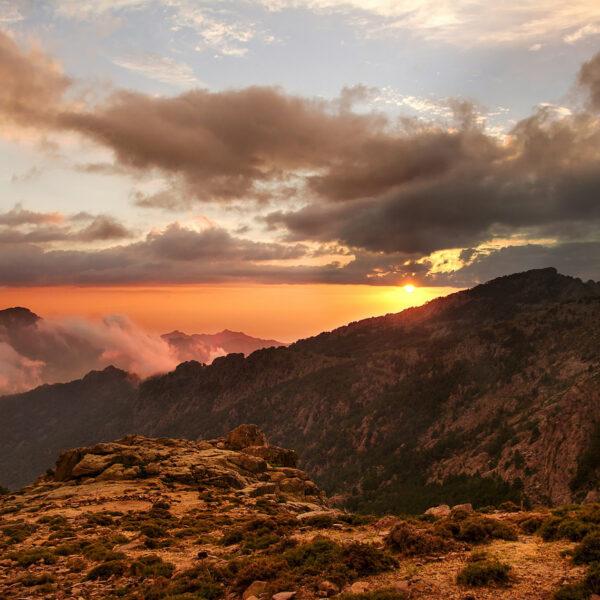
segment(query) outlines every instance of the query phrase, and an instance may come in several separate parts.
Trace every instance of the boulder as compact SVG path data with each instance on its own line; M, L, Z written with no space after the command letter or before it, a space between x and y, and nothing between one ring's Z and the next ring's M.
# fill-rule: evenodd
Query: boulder
M265 446L257 445L259 446L250 446L242 449L243 453L248 454L262 458L273 466L288 467L296 468L298 457L295 451L286 449L271 445Z
M264 483L251 487L248 491L248 495L251 497L258 497L263 496L269 494L274 494L277 490L277 485L270 483Z
M267 586L267 582L257 580L252 583L244 592L242 596L242 600L249 600L250 597L253 596L257 598L266 591Z
M583 501L584 504L589 504L596 503L600 502L600 491L598 490L592 490L588 492Z
M427 515L431 515L436 518L442 518L450 516L451 510L449 506L444 504L427 509L424 514Z
M229 449L238 451L251 446L267 446L268 442L265 435L256 425L250 424L244 424L236 428L229 433L224 440L225 447Z
M340 588L332 582L328 580L323 580L318 585L318 590L323 593L328 597L338 594L340 592Z
M72 468L72 477L94 476L101 473L115 461L115 455L103 455L87 454Z
M350 586L350 591L354 594L361 594L367 592L369 588L368 584L365 582L357 581Z
M259 457L250 455L248 454L240 453L230 457L229 462L251 473L261 473L267 471L267 464L265 460Z
M74 467L82 458L85 452L85 448L76 448L74 449L65 451L60 454L57 460L54 477L56 481L65 481L72 478L72 471Z
M272 596L272 600L291 600L297 595L297 591L286 591L282 592L278 592Z
M462 512L463 513L469 513L469 514L474 512L472 505L469 503L465 504L461 504L453 506L451 510L452 513Z

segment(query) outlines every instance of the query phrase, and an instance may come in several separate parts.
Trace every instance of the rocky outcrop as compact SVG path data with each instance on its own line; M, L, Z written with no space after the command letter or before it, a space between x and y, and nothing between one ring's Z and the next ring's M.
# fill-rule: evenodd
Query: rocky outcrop
M278 497L290 501L309 502L318 506L326 506L326 498L305 472L295 468L297 455L292 451L269 445L265 434L256 425L241 425L232 431L224 438L198 442L165 438L150 438L140 435L130 435L111 443L103 443L88 447L81 447L65 451L59 456L55 468L42 477L40 481L88 483L156 478L165 483L200 489L236 490L250 498L269 496Z

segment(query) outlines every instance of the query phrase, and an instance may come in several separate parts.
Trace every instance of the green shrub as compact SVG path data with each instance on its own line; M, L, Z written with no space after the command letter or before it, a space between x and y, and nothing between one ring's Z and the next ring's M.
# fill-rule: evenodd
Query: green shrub
M82 571L86 568L86 561L81 558L77 557L67 561L66 566L69 572L78 573Z
M438 535L433 534L404 522L402 522L393 527L386 539L386 544L389 548L398 552L404 556L420 556L439 553L448 551L452 549L456 546L453 540L448 540Z
M561 522L557 529L557 538L564 538L576 542L580 541L589 533L595 529L595 524L585 522L579 519L566 519Z
M509 512L520 512L521 510L520 506L511 501L508 501L504 502L499 505L499 509L500 511Z
M29 574L18 579L18 582L25 587L32 587L40 585L55 583L56 577L52 574L42 574L37 576Z
M570 584L563 586L556 591L553 596L554 600L587 600L591 594L582 583L576 583L574 584Z
M539 515L531 515L517 522L521 530L525 533L531 535L538 531L542 524L545 519Z
M373 515L365 515L353 513L346 514L340 515L338 520L342 522L346 523L352 526L360 526L364 525L369 524L377 520L377 517Z
M407 600L408 596L402 592L397 591L393 588L382 588L357 594L346 593L336 596L336 600Z
M153 555L147 555L140 557L130 565L130 570L131 574L139 577L148 578L161 577L170 578L175 568L173 564L165 562L159 556Z
M555 516L548 516L542 523L538 531L538 533L544 541L551 541L557 539L558 533L558 529L562 521L562 518Z
M316 528L323 528L321 529L330 528L336 521L332 515L326 514L319 515L314 515L304 520L303 523L308 526Z
M9 554L9 558L16 560L18 566L23 567L28 567L34 564L41 563L49 565L57 563L57 557L50 549L42 547L36 547Z
M37 525L20 521L16 521L4 526L1 529L2 534L7 538L7 542L11 545L23 542L26 539L38 529Z
M121 560L110 560L99 565L91 569L86 576L85 580L105 580L111 577L111 576L120 577L127 571L127 564Z
M600 562L600 531L587 534L576 546L573 551L573 559L576 564L580 564L596 562Z
M507 563L502 563L496 559L491 559L483 557L475 557L457 574L457 583L461 585L470 586L484 586L494 584L504 585L508 583L511 568Z
M472 543L482 543L494 539L500 539L508 541L516 541L518 538L517 532L513 526L494 518L473 516L463 521L460 526L460 529L456 537L459 540Z

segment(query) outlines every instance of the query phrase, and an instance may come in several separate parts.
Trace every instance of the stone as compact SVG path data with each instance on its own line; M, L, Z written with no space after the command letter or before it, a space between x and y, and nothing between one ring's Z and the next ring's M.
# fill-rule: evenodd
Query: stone
M592 490L587 493L583 501L584 504L600 503L600 491L598 490Z
M233 450L241 450L248 447L255 446L267 446L268 442L266 437L262 431L255 425L251 424L243 424L231 431L226 437L224 441L227 448Z
M350 589L351 593L356 594L364 593L368 591L369 587L367 583L365 582L357 581L350 586Z
M325 593L327 597L332 596L339 593L340 589L337 585L332 582L328 580L323 580L318 585L318 590Z
M251 473L264 473L267 469L267 462L262 458L247 454L241 453L231 457L228 460L235 465Z
M315 511L310 511L300 514L296 517L298 521L303 522L314 517L330 517L337 520L342 513L337 510L327 510L323 511L317 510L313 510Z
M298 457L295 451L270 445L264 446L258 445L256 446L250 446L242 449L242 452L251 455L260 457L267 461L270 464L274 466L296 468Z
M399 581L394 583L392 587L398 592L401 593L409 593L410 589L410 587L408 581Z
M120 464L113 464L107 468L96 477L97 481L102 481L119 480L127 478L124 474L125 468Z
M293 478L285 479L279 483L279 487L281 491L285 493L298 494L304 494L306 487L306 483L301 478Z
M451 512L457 512L474 513L473 508L471 504L469 503L465 503L467 504L461 504L453 506Z
M296 596L298 592L294 591L285 591L283 592L279 592L275 594L272 596L272 600L290 600Z
M248 495L251 497L257 497L264 496L270 494L274 494L277 490L277 485L270 483L266 483L264 484L260 484L256 486L251 487L248 491Z
M442 518L450 516L451 510L449 506L444 504L427 509L424 514L426 515L430 515L436 518Z
M242 596L242 600L248 600L253 596L257 598L266 591L267 586L267 582L258 580L256 580L245 590Z
M87 454L72 468L72 476L77 477L98 475L114 462L115 455L101 455Z
M60 454L56 464L54 477L56 481L65 481L72 478L72 471L74 466L81 460L84 455L85 448L76 448L74 449L65 451Z

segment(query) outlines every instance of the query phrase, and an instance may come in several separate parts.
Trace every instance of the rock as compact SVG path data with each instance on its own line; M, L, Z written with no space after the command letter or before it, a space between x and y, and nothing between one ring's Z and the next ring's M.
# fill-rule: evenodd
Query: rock
M350 586L350 589L351 593L356 594L364 593L368 591L369 587L367 583L363 582L357 581Z
M397 592L402 593L409 593L410 589L408 581L400 581L395 583L394 582L393 587Z
M335 510L328 510L324 511L314 510L315 511L310 511L300 514L296 517L298 521L303 522L314 517L322 517L320 516L329 517L336 519L342 514L341 511Z
M262 445L244 447L241 452L260 457L267 461L271 465L275 466L295 468L297 464L298 457L295 451L270 445L263 446Z
M450 516L451 510L449 506L444 504L427 509L424 514L427 515L431 515L436 518L442 518Z
M325 593L327 597L332 596L339 593L340 589L337 585L332 582L328 580L323 580L318 585L318 590Z
M213 444L207 441L199 441L197 444L197 448L200 450L210 450L214 448Z
M251 473L261 473L267 470L267 462L262 458L247 454L241 453L237 455L230 457L229 461L235 465Z
M255 425L251 424L243 424L230 432L226 437L224 443L227 448L233 450L241 450L248 447L255 446L267 446L268 442L266 437L262 431Z
M468 503L466 504L461 504L453 506L451 511L452 513L456 512L473 513L473 509L472 504Z
M99 481L121 480L126 478L125 473L125 468L120 464L112 464L95 478Z
M272 600L290 600L296 596L297 592L295 591L283 591L285 592L280 592L275 594L272 596Z
M101 455L87 454L72 468L72 476L77 477L98 475L114 462L115 455Z
M279 483L279 487L282 492L294 494L301 494L305 493L307 486L306 482L299 478L291 478L283 480Z
M256 486L251 487L248 491L248 495L251 497L257 497L264 496L270 494L274 494L277 490L277 485L270 483L263 483L265 484L260 484Z
M267 586L267 582L257 580L252 583L244 592L242 596L242 600L249 600L253 596L257 598L266 591Z
M592 594L589 598L589 600L600 600L600 595L596 594Z
M200 550L199 552L198 550L197 557L199 559L204 559L208 557L208 552L206 551Z
M76 448L74 449L65 451L60 454L56 464L54 477L56 481L65 481L72 478L72 468L81 460L84 455L84 448Z
M587 493L583 502L585 504L599 503L600 501L600 491L598 490L592 490Z

